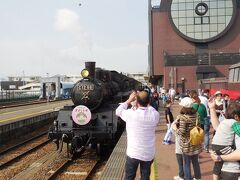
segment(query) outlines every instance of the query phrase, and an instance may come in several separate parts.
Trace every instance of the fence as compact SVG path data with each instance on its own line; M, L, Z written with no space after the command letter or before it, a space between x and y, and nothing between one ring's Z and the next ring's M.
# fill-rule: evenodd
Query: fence
M6 102L19 101L23 100L38 99L41 93L40 94L40 90L3 90L1 91L0 92L0 103L2 102Z

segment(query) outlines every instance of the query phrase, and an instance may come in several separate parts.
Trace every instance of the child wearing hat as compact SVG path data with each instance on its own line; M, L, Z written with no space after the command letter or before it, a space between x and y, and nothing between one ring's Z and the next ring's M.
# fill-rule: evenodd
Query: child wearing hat
M212 150L218 155L223 155L231 153L235 148L234 141L236 135L238 135L238 129L240 129L239 118L236 119L236 117L240 117L240 106L237 102L230 103L226 111L226 119L225 119L221 122L220 123L217 119L217 128L215 120L217 118L216 99L215 101L216 95L215 98L210 99L209 101L209 105L211 118L213 121L213 126L216 131L212 141ZM213 180L218 180L219 177L221 173L221 171L224 171L223 162L224 161L218 161L220 162L215 162L213 170ZM237 169L238 171L239 167L239 163L234 164L234 162L231 162L232 164L230 168L232 170ZM227 169L228 171L228 167L224 167Z

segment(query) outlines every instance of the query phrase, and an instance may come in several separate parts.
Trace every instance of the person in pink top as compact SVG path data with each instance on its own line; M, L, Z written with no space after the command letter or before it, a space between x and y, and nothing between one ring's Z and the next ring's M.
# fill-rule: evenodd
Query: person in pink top
M155 154L155 130L157 125L159 121L159 114L153 107L149 105L150 101L150 96L149 92L143 90L139 92L134 92L129 96L128 100L120 104L116 111L116 115L120 117L124 121L126 122L127 142L127 154L125 168L125 180L134 180L136 175L137 168L140 164L141 180L150 180L150 175L151 165L153 161ZM128 108L131 103L135 101L136 99L136 104L137 108Z

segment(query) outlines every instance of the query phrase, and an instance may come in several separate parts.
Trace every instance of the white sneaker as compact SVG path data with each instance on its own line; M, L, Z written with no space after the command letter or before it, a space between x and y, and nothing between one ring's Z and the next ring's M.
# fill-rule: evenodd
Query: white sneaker
M179 176L174 176L173 179L176 180L185 180Z
M200 179L192 178L194 179L192 180L202 180Z

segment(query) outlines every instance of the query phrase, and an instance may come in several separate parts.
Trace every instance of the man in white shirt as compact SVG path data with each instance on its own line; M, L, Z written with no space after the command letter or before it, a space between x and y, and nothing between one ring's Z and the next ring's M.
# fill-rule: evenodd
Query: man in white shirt
M149 105L150 100L150 96L148 92L144 91L134 92L129 96L128 100L120 104L116 111L116 115L126 122L127 140L127 157L125 169L125 180L133 180L135 179L137 168L140 163L141 179L144 180L150 180L150 173L151 165L153 161L155 153L155 130L157 125L159 121L159 114L153 107ZM130 104L136 100L137 104L137 109L127 109Z
M174 89L172 86L170 90L169 88L169 94L172 102L174 102L174 100L176 93L175 89Z

